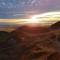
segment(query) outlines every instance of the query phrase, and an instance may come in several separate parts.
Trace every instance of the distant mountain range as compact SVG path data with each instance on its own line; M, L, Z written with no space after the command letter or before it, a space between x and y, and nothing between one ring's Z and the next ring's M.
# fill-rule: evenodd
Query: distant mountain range
M13 30L19 27L20 26L22 26L20 24L12 23L8 23L4 22L6 23L2 22L0 24L0 30L6 30L4 31L8 30L6 31L10 30L8 31ZM52 30L56 29L60 29L60 21L59 21L55 23L50 26L49 29L53 29Z

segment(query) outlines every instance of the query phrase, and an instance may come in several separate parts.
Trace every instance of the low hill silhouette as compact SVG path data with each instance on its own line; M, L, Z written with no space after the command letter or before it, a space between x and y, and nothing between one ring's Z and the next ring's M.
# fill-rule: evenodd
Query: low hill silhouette
M50 29L57 30L55 29L60 29L60 21L57 22L50 26Z

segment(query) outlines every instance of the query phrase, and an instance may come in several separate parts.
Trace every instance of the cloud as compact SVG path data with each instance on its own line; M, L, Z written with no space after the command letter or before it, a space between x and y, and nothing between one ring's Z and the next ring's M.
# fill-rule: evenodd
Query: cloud
M0 0L0 18L16 18L20 17L21 18L25 18L25 17L28 18L28 14L29 15L36 14L40 14L42 12L52 11L53 9L53 11L56 10L60 10L60 0ZM32 12L33 11L35 12ZM28 12L30 13L27 13ZM31 13L32 13L33 14L31 14ZM26 16L27 16L27 17L26 17Z

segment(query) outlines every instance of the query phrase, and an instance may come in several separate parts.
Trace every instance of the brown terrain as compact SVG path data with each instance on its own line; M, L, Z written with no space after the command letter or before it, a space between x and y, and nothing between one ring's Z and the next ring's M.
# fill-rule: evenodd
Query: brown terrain
M56 29L52 30L52 27L55 28L54 25L55 27L55 24L50 27L47 27L43 26L45 27L38 26L40 27L35 27L23 26L17 29L15 32L16 33L15 36L17 40L17 42L22 48L21 53L19 55L20 60L60 60L60 55L59 44L56 37L57 37L56 34L59 33L60 33L59 31L60 31L59 29ZM56 24L56 28L57 27L58 21ZM20 46L19 48L21 49ZM18 48L18 50L19 50L19 49ZM19 53L19 52L18 51L18 53ZM21 58L20 59L20 57L21 57Z
M5 42L2 44L1 43L1 48L3 46L3 48L0 49L1 50L2 49L4 50L0 52L4 52L0 54L0 57L2 55L3 56L4 54L5 57L0 59L1 60L60 60L60 22L58 22L49 27L43 26L32 27L28 26L22 26L18 28L5 36L9 37L5 40L5 39L3 40L7 42ZM5 43L6 46L4 46L3 45ZM6 47L5 50L3 49L5 47ZM7 57L8 55L8 59Z

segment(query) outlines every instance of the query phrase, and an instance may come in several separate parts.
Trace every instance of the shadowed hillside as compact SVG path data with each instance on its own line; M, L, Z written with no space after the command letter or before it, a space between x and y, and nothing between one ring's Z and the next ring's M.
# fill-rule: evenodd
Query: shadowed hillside
M57 47L60 53L60 21L59 21L54 24L50 26L50 30L54 32L53 33L56 37L55 42Z
M58 22L54 24L49 27L45 27L47 26L43 27L39 26L40 27L33 27L25 26L21 26L15 30L11 32L7 33L9 32L1 31L0 34L0 44L1 42L0 47L0 60L60 60L60 41L59 43L60 37L59 39L60 35L60 32L58 32L59 34L58 36L57 33L53 30L57 30L60 28L58 27L59 25L58 26L59 22Z
M16 47L16 40L15 40L11 37L10 33L9 33L5 31L0 31L0 60L17 60Z
M56 29L54 30L59 29L60 29L60 21L56 22L55 24L51 25L50 29Z

